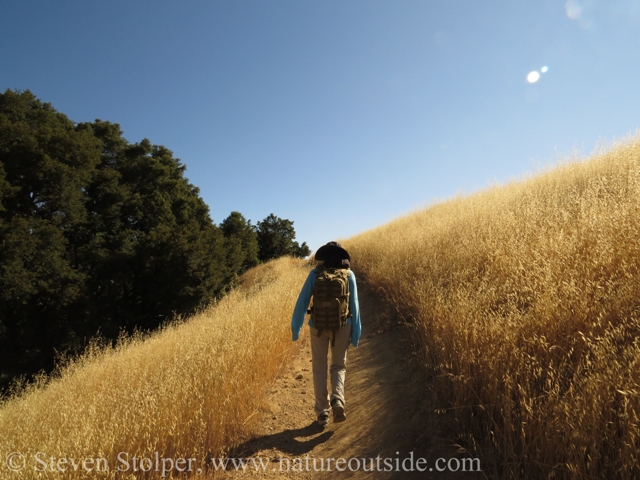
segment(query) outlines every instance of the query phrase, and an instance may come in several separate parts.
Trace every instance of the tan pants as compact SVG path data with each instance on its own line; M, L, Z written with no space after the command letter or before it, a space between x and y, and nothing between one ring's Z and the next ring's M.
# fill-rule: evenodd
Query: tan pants
M346 370L347 352L350 341L351 331L351 325L346 325L339 331L335 332L335 346L331 346L333 332L329 330L322 330L319 337L317 329L311 328L311 336L312 364L315 399L315 414L319 415L324 412L330 413L330 401L337 397L345 404L344 387ZM330 398L327 387L327 373L329 369L332 393ZM331 364L328 369L328 353L331 349Z

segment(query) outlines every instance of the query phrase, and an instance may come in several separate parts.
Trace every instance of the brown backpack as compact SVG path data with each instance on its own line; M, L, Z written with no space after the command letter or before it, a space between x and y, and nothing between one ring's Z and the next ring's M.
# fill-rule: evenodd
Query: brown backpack
M312 305L310 311L314 327L319 330L318 335L323 330L331 330L333 333L332 346L335 346L335 332L343 328L349 316L349 284L348 277L350 273L349 269L335 268L320 268L316 270L316 278L313 290Z

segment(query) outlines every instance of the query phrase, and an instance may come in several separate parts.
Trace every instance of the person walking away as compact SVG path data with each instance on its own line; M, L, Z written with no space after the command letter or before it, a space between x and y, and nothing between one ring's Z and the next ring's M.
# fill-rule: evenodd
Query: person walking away
M314 408L318 424L322 427L327 425L332 410L334 422L346 421L344 388L345 382L347 354L349 344L358 347L361 331L361 325L356 278L354 272L350 270L350 255L338 242L328 242L315 253L315 260L321 262L308 276L297 299L291 322L292 336L293 341L297 341L307 313L311 314L309 321L312 356L312 365L315 399ZM327 385L327 369L330 373L331 395L329 396ZM328 369L328 360L329 350L331 354L331 363Z

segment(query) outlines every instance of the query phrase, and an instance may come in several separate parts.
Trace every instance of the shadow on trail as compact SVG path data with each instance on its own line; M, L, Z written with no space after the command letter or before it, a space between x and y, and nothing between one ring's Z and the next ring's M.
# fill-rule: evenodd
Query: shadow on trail
M335 432L326 430L321 427L314 421L306 427L295 429L288 429L281 432L252 439L237 446L228 456L231 457L249 457L263 450L274 449L293 456L298 456L306 454L313 450L317 446L328 441Z

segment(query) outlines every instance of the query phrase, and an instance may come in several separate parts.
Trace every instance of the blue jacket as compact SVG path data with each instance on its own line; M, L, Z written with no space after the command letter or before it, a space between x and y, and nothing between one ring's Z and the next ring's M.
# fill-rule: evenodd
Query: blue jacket
M311 298L316 277L316 272L314 268L309 274L303 286L296 303L291 322L292 338L295 342L299 337ZM351 339L351 343L354 347L358 346L361 333L361 326L357 287L354 271L350 271L348 276L350 297L349 298L349 306L350 316L347 320L346 325L352 325ZM308 323L310 327L313 327L312 318L310 318Z

